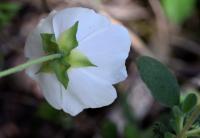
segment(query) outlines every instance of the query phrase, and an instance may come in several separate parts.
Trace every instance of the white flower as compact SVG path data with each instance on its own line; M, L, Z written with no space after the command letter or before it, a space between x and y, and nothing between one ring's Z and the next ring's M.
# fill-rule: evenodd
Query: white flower
M61 109L74 116L81 112L83 109L90 108L96 108L108 105L112 103L116 99L117 95L113 85L124 80L127 76L125 65L125 61L129 53L131 42L128 32L125 28L119 25L114 25L105 17L96 13L92 10L85 8L68 8L63 10L51 12L48 17L42 19L38 25L28 37L25 47L25 56L31 59L40 58L38 57L44 56L44 52L42 48L42 41L40 35L42 33L54 33L57 39L62 32L74 25L76 21L79 21L77 36L76 35L79 45L75 48L87 56L89 60L97 66L77 68L70 68L67 72L69 79L69 84L66 90L53 74L49 73L42 73L36 74L40 66L41 65L35 65L26 70L28 75L35 80L40 86L46 100L56 109Z

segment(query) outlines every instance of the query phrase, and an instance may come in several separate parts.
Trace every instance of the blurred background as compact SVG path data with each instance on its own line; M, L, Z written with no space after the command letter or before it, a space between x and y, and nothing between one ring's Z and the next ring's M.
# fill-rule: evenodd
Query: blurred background
M152 56L166 64L173 72L176 76L181 86L182 93L197 92L200 90L200 0L103 0L8 0L0 0L0 69L3 70L17 65L26 61L23 51L24 46L27 36L36 25L41 18L46 16L51 10L69 7L79 6L91 8L109 17L113 22L122 24L128 28L132 39L132 47L127 62L128 78L116 86L118 93L118 98L112 105L98 109L90 109L86 110L75 117L71 117L61 111L57 111L51 108L45 101L38 85L34 82L23 72L17 73L0 79L0 138L157 138L163 138L160 134L162 130L162 126L155 122L160 120L168 122L170 113L169 109L164 107L154 100L140 78L134 62L138 56L145 55Z

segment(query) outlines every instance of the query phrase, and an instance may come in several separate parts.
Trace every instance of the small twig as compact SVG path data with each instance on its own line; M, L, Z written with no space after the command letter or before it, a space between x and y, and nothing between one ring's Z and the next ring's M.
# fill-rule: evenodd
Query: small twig
M149 0L149 3L154 13L156 19L157 31L156 35L154 39L154 43L153 44L155 53L159 58L161 60L164 62L168 62L169 61L170 53L169 40L170 38L169 33L170 27L166 18L164 12L162 8L159 0Z
M185 38L180 36L173 36L172 39L172 46L174 46L182 48L195 54L199 56L200 56L200 45L191 40ZM173 45L174 44L176 45Z

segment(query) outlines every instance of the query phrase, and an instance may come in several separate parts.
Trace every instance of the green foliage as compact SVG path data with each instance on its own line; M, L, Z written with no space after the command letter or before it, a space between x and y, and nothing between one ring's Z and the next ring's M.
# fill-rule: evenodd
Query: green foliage
M21 7L21 5L16 3L4 2L0 2L0 29L2 29L2 27L9 23L11 20L17 13L20 9Z
M185 21L189 16L191 16L192 13L195 7L196 1L197 0L162 0L162 4L164 9L167 16L172 22L177 23L181 23Z
M197 103L197 98L196 94L192 93L188 94L182 104L182 108L183 112L187 113L188 112L192 110Z
M167 106L172 107L175 105L179 105L180 99L179 101L180 95L180 91L179 86L176 79L172 73L167 69L168 68L158 61L152 58L145 56L141 56L143 57L138 58L137 62L137 66L142 79L150 90L154 98L160 102L161 103Z
M111 121L107 120L105 121L104 121L101 129L101 133L103 138L117 138L117 134L118 136L117 132L117 128L116 124Z
M74 25L65 31L59 36L58 41L59 50L64 53L66 54L70 54L68 53L73 49L78 46L78 42L76 38L76 34L78 29L78 23L77 21Z
M169 138L184 137L184 138L188 136L199 136L200 131L200 127L199 123L198 118L200 114L200 106L198 103L197 105L198 101L197 95L196 95L192 93L188 94L180 103L180 89L178 84L174 76L173 75L163 64L156 60L152 58L144 56L141 56L137 61L137 66L140 73L142 79L150 90L154 98L156 99L163 104L167 105L168 106L172 109L173 113L173 118L170 119L170 125L172 126L165 125L168 123L158 123L154 126L153 130L154 138Z
M124 128L124 138L141 138L139 130L137 129L138 128L133 125L129 123L130 124L126 124Z

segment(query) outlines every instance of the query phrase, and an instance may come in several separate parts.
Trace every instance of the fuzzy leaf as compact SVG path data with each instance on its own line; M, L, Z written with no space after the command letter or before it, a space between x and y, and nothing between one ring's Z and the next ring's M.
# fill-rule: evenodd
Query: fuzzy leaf
M174 106L172 109L173 113L175 118L180 117L183 115L183 114L179 107L178 106Z
M175 132L179 133L181 130L180 131L180 126L179 125L181 124L182 120L182 118L184 115L180 108L178 106L174 106L172 110L173 110L174 119L172 122L171 121L172 125L174 120L174 122L175 123L172 127L175 131Z
M179 105L180 100L180 89L176 79L172 73L167 69L168 68L158 61L152 58L145 56L141 56L137 61L137 66L142 79L147 86L150 90L154 98L160 102L161 103L169 107L173 107L175 105Z
M192 110L193 108L197 103L197 97L194 93L190 93L190 95L189 93L185 99L182 104L182 108L183 112L187 113L188 112Z
M59 49L60 51L66 54L69 54L71 50L78 46L78 42L76 38L76 35L78 27L78 23L77 21L74 25L62 33L61 34L58 39L57 42L58 40Z

